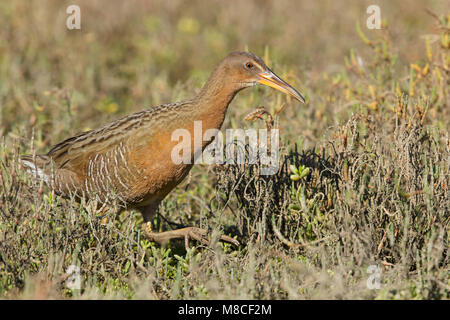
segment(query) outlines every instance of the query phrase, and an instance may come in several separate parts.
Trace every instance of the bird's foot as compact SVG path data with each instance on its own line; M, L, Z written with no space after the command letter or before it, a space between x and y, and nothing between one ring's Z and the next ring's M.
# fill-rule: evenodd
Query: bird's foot
M185 244L186 249L189 249L189 239L194 239L208 246L209 242L205 237L207 233L207 230L195 227L188 227L175 230L167 231L158 233L154 233L151 227L151 222L147 222L146 224L144 233L149 240L164 245L172 239L177 239L184 238ZM225 235L221 235L220 240L234 244L235 246L239 246L239 241Z

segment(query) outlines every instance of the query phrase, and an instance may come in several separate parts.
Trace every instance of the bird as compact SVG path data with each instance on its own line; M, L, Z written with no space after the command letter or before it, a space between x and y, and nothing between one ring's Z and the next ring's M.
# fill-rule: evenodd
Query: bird
M187 227L157 233L153 231L151 222L161 202L188 174L194 163L175 163L171 159L171 151L177 143L171 139L172 132L177 129L184 129L193 132L195 121L201 121L203 133L210 128L220 130L224 121L229 104L240 90L260 84L274 88L305 104L305 99L298 91L279 77L255 54L245 51L238 51L229 54L219 62L199 92L192 98L184 101L154 106L118 119L102 127L78 134L55 145L45 154L23 155L20 160L26 170L32 173L35 178L42 180L54 190L56 194L65 197L73 196L77 199L85 198L90 199L95 197L102 206L108 208L114 201L119 204L120 210L137 210L142 214L144 222L144 233L149 240L163 245L173 239L184 239L187 249L190 238L207 244L207 230L195 227ZM191 144L192 155L202 152L213 140L204 141L199 145ZM220 239L238 246L240 241L222 234Z

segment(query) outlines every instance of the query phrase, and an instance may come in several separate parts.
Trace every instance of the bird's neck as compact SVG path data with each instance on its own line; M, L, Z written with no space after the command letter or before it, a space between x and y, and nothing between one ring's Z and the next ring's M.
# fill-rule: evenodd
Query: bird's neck
M236 94L242 88L237 88L235 84L223 80L227 78L225 69L217 68L211 75L197 96L194 98L196 107L195 113L197 120L201 120L204 130L211 129L220 129L224 120L228 106Z

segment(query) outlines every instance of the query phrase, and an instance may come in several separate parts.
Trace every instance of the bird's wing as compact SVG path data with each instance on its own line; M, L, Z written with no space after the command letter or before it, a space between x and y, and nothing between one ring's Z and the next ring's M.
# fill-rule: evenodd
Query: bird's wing
M137 113L117 120L99 129L88 131L67 139L53 146L47 155L52 161L57 169L66 169L78 172L83 171L89 163L90 159L94 159L96 155L103 154L119 146L126 144L133 135L137 129L143 128L144 123L140 117L141 113Z
M57 169L66 169L81 172L87 168L90 160L95 159L96 155L104 154L110 151L124 151L119 148L125 148L131 144L136 144L140 140L148 139L158 130L161 125L159 118L169 109L176 108L184 103L172 103L158 106L126 116L110 123L98 129L85 132L65 140L57 144L48 152L47 156L50 157ZM120 154L121 157L125 156Z

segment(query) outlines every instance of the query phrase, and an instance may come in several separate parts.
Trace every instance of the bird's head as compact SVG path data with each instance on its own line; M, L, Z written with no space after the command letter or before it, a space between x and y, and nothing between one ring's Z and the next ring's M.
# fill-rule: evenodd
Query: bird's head
M256 85L257 84L261 84L269 86L291 96L304 104L305 100L304 97L295 89L275 74L264 62L260 57L248 52L233 52L226 57L222 62L222 66L233 83L235 85L240 88L244 88Z

